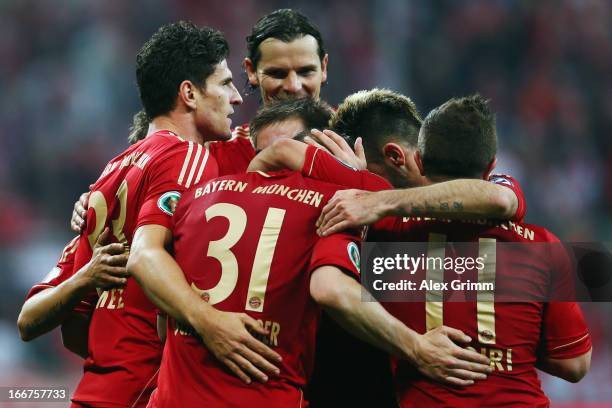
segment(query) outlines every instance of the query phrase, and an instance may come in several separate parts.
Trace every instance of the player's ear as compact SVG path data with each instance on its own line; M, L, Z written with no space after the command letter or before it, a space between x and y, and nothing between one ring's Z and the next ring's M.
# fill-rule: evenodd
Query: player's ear
M490 175L496 166L497 162L497 160L496 156L494 156L483 175L483 179L486 180L488 180Z
M415 150L414 155L414 160L419 170L421 176L425 177L423 164L422 159L418 150Z
M251 59L247 57L248 58L245 58L243 63L244 65L245 70L247 74L248 81L251 86L258 86L257 74L256 73L256 68Z
M196 91L195 86L192 82L188 80L183 80L179 86L179 92L178 97L181 102L191 110L196 110L196 97L195 93Z
M404 166L406 162L406 158L404 150L401 146L395 143L386 143L383 147L383 155L386 162L390 163L393 167L400 167Z
M328 58L328 54L325 54L321 62L322 79L322 83L325 83L327 79L327 72Z

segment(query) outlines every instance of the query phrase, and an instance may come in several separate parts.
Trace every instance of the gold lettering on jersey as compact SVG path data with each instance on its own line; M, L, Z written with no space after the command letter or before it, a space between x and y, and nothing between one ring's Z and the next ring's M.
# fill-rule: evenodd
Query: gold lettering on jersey
M422 217L402 217L402 222L405 223L412 222L431 221L444 222L448 223L455 222L465 224L471 224L494 227L499 227L505 230L514 232L519 236L530 241L534 241L535 237L535 231L532 230L523 225L518 224L511 221L502 222L482 219L478 220L453 220L440 218Z
M267 321L257 320L262 324L264 328L269 334L265 336L263 335L254 335L257 339L261 341L265 344L272 347L277 347L279 343L279 339L278 339L281 328L281 324L275 321L265 320Z
M223 180L221 181L212 181L206 184L205 187L197 188L195 191L195 198L199 198L203 195L212 193L218 191L227 191L244 192L248 184L249 183L239 181L231 180Z
M121 309L125 307L123 296L124 288L115 288L113 289L107 290L101 293L99 297L98 301L96 305L96 309L98 308L117 309Z
M250 193L257 194L273 194L282 196L294 201L298 201L311 206L319 207L324 197L323 194L316 191L305 189L292 189L288 186L276 184L266 186L259 186L253 189Z
M485 357L489 358L490 362L490 366L500 372L506 371L511 372L512 370L512 348L505 349L489 347L480 347L480 353Z
M141 169L143 169L150 160L152 158L146 153L137 151L130 154L126 156L120 161L116 161L108 164L102 173L101 178L112 172L118 168L121 169L128 166L133 165Z

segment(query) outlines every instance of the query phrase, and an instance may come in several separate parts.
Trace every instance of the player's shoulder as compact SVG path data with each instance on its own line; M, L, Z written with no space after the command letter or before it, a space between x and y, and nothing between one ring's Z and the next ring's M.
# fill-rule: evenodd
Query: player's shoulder
M488 181L493 183L496 184L505 185L511 187L520 187L520 185L517 179L510 175L506 174L491 174L488 179Z

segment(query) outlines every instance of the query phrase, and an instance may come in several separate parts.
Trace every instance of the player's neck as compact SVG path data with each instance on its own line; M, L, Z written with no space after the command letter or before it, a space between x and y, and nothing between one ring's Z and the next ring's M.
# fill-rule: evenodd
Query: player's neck
M183 120L179 117L170 115L166 116L159 116L153 119L149 125L147 136L156 132L164 130L172 132L179 136L184 140L191 141L203 144L204 141L202 137L197 131L193 123L188 122L190 118L183 118Z

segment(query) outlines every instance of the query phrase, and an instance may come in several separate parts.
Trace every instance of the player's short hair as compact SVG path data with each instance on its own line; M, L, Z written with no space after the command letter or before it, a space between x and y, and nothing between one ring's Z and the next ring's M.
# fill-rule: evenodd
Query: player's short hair
M134 144L143 139L147 136L148 132L148 128L150 123L150 120L143 108L133 116L133 122L129 129L128 139L129 145Z
M281 122L288 119L297 118L303 122L305 130L309 135L312 128L322 129L326 128L333 113L332 109L326 102L309 98L300 98L296 99L286 99L276 100L260 108L250 123L250 134L254 142L256 142L257 135L260 130L273 124Z
M222 33L207 27L200 28L190 22L181 21L162 26L141 48L136 59L136 75L141 101L147 116L151 119L169 112L174 109L180 83L185 80L189 80L204 89L206 79L214 72L216 65L226 58L229 52L229 46Z
M495 127L495 116L490 109L487 100L479 94L460 98L453 98L431 111L424 120L418 141L418 146L426 176L475 177L481 177L496 154L497 148L497 139Z
M419 130L423 121L414 103L410 98L387 89L379 89L375 88L371 90L363 90L348 96L339 106L330 123L330 128L341 135L349 135L355 138L362 137L363 145L369 161L380 163L383 159L382 148L388 142L399 142L416 148Z
M322 61L326 53L324 48L322 36L318 28L304 15L296 10L288 9L279 9L260 18L253 27L250 35L246 36L247 48L247 56L252 62L254 67L256 67L261 57L259 46L263 41L269 38L277 39L287 43L305 36L310 35L316 39L318 46L318 54L321 61Z

